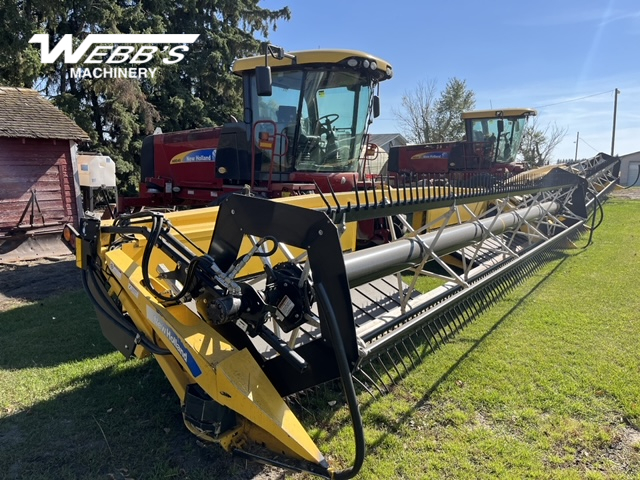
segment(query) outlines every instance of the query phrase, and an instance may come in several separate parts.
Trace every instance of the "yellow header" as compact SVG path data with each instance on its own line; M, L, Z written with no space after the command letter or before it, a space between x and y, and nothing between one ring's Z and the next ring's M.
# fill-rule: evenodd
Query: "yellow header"
M537 111L532 109L524 108L510 108L506 109L484 110L467 111L462 113L462 119L496 118L507 117L525 117L537 115Z
M393 72L391 65L387 62L379 58L364 52L353 50L313 50L293 52L287 52L295 56L297 65L318 64L338 64L343 62L350 66L365 68L371 68L372 63L376 65L371 69L376 72L380 80L385 80L392 77ZM239 74L245 71L252 70L259 66L265 66L265 55L250 57L237 59L234 63L232 69L234 73ZM270 56L268 60L269 67L276 69L293 65L292 59L288 58L278 60ZM354 59L359 63L356 65L351 65L348 63L350 59Z

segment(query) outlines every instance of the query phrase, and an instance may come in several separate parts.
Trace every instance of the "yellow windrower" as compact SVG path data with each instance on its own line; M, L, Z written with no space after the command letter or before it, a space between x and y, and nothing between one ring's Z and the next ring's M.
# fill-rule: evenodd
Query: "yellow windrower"
M619 161L603 153L581 164L533 171L476 188L458 188L446 183L434 185L417 181L400 186L382 177L353 192L295 196L272 201L243 195L230 195L217 207L165 214L148 211L125 215L109 221L86 217L75 234L78 263L104 335L127 359L154 355L181 402L186 427L202 440L218 442L226 449L244 457L330 478L349 478L357 474L364 462L365 440L354 382L369 391L383 390L394 374L379 360L382 354L406 365L422 358L416 347L421 341L433 347L510 287L564 240L577 234L615 184ZM342 383L356 442L353 464L345 469L330 464L284 399L291 394L335 379ZM365 249L357 249L360 229L389 228L389 242ZM427 274L446 280L444 286L427 293L414 291L415 277ZM438 263L438 274L429 266Z

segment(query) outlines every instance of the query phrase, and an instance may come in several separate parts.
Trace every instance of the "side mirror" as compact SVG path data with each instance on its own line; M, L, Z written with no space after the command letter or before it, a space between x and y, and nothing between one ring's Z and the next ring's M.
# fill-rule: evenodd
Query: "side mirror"
M271 70L269 66L259 66L255 68L256 80L256 88L258 96L272 96L272 83Z
M376 118L380 115L380 97L374 94L373 99L373 117Z
M279 47L274 45L268 45L267 50L267 52L271 54L275 59L280 60L284 59L286 54L283 47Z

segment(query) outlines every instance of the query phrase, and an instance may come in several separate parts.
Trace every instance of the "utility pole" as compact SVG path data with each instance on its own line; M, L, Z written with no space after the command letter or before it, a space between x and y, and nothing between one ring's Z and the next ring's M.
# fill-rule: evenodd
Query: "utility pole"
M579 131L577 132L576 143L575 156L574 161L577 162L578 152L579 135Z
M612 138L611 147L611 156L615 155L614 154L615 138L616 127L617 107L617 102L618 96L621 92L617 87L615 90L614 101L613 122Z

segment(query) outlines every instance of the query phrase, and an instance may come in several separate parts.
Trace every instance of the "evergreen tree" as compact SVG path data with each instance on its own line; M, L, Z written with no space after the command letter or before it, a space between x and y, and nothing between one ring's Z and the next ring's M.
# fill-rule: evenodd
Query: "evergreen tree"
M475 104L475 95L473 91L467 89L466 81L455 78L449 79L445 88L435 106L434 125L432 131L432 142L455 141L462 140L465 134L465 127L461 116L464 111L474 110Z
M229 71L235 58L256 53L260 44L257 34L267 37L270 30L276 28L276 21L290 19L288 6L276 11L261 8L258 0L188 0L176 3L166 0L65 0L58 2L39 0L4 0L0 6L0 84L36 88L51 99L62 110L69 114L92 138L92 148L115 159L122 191L133 191L139 182L139 156L143 138L158 126L165 131L171 131L218 125L228 121L232 115L241 116L240 82ZM70 76L70 68L95 65L66 65L61 57L53 64L41 64L39 46L27 43L35 33L46 33L53 47L66 34L73 35L75 47L90 33L179 33L200 34L181 62L168 65L159 57L143 66L157 69L154 78L134 79L77 79Z

